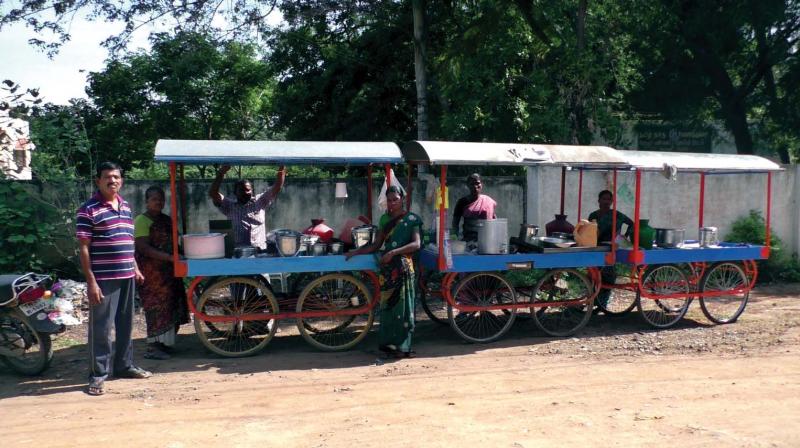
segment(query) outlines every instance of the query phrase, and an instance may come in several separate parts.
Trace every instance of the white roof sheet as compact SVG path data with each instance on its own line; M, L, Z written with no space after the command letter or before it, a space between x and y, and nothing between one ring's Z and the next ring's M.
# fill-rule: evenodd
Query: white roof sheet
M613 148L597 146L546 145L532 144L418 141L411 141L402 146L403 155L406 161L422 163L462 165L534 165L541 164L595 167L627 167L627 162Z
M221 140L159 140L156 145L155 160L163 162L177 162L191 164L210 164L214 163L237 164L261 164L274 163L297 164L347 164L398 163L403 161L399 147L394 142L325 142L303 141L243 141Z
M750 155L703 153L690 153L643 151L622 150L618 152L636 169L651 171L664 170L666 165L673 166L679 171L720 173L729 172L755 172L778 171L782 170L780 165L762 157Z

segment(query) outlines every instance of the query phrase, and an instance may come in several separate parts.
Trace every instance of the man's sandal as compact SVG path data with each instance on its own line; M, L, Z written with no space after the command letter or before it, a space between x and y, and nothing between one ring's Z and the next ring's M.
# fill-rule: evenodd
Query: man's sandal
M95 396L99 396L105 394L104 384L104 380L100 379L92 378L89 383L86 392L88 395Z
M145 379L151 377L152 373L139 367L133 366L128 369L121 372L115 375L117 378L138 379Z

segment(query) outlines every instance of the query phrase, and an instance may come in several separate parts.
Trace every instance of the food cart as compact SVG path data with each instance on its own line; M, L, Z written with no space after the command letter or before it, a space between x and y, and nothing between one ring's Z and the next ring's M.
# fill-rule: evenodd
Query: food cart
M354 346L366 336L372 324L379 287L376 261L373 255L355 256L345 263L344 255L308 256L262 256L241 258L183 259L175 243L172 256L176 276L191 278L188 291L189 305L194 317L196 333L204 345L214 353L234 357L251 355L263 349L277 332L279 319L295 319L300 333L311 345L323 350L343 350ZM372 215L372 166L386 167L403 161L398 145L390 142L327 142L158 140L154 160L169 164L173 241L179 241L179 228L186 235L186 211L183 174L185 165L243 165L276 164L292 165L313 164L360 165L366 167L367 177L364 187L368 189L367 217ZM262 273L313 273L317 274L298 294L278 295ZM201 282L212 276L214 280L200 289ZM178 217L184 217L180 227Z
M612 313L625 313L636 306L644 320L654 327L665 328L674 325L682 319L694 297L698 298L703 314L715 324L734 323L744 310L758 274L756 261L769 258L772 173L781 170L780 166L764 158L750 155L708 154L637 151L618 151L631 166L635 174L634 234L631 248L617 248L616 261L630 267L630 273L623 282L601 285L619 292L606 307ZM706 178L712 176L758 173L764 175L766 194L765 202L766 240L763 245L693 240L645 249L640 247L640 217L642 173L660 172L674 179L679 173L696 174L699 185L697 201L697 229L707 229L705 220Z
M424 269L445 274L437 287L427 286L428 290L443 298L447 304L447 319L454 331L468 342L491 342L509 331L519 310L529 310L536 325L545 333L556 336L565 336L576 332L588 322L600 284L599 267L613 266L615 253L611 246L550 248L537 252L484 255L471 253L446 255L445 243L421 251L420 260ZM450 165L493 166L554 166L562 168L561 211L563 215L566 172L573 170L610 170L629 169L629 163L615 150L609 147L413 141L402 147L404 159L409 163L431 165L440 175L440 203L445 204L447 169ZM534 269L546 270L534 286L513 286L508 277L509 271L530 271ZM436 242L444 242L447 236L446 209L440 206L438 222L446 224L438 226Z

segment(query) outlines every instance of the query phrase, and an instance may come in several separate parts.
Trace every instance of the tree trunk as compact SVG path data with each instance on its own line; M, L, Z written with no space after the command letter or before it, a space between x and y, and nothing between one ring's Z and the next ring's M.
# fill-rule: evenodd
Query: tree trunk
M754 154L753 141L747 121L747 116L744 104L740 101L730 101L730 98L726 98L720 97L721 108L724 120L727 128L733 134L738 154Z
M417 140L428 140L429 136L427 96L426 55L425 14L425 0L412 0L414 31L414 53L417 105Z
M570 93L568 106L572 123L571 138L573 144L589 144L591 141L584 141L588 138L588 121L585 109L585 83L588 81L584 79L578 79L572 87L572 92ZM585 50L585 28L587 8L587 0L580 0L578 6L575 23L576 43L576 48L579 59Z

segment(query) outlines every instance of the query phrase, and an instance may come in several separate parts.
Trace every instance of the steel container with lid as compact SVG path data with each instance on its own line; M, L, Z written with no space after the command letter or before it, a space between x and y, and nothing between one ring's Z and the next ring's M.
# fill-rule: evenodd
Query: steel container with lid
M521 224L520 226L519 239L527 243L531 243L538 234L539 228L537 225L529 224Z
M364 225L362 226L355 227L351 230L352 240L355 248L359 248L363 246L371 244L374 240L375 235L377 230L376 226L370 225Z
M718 244L717 227L701 227L699 230L699 243L701 247L705 247L714 246Z

